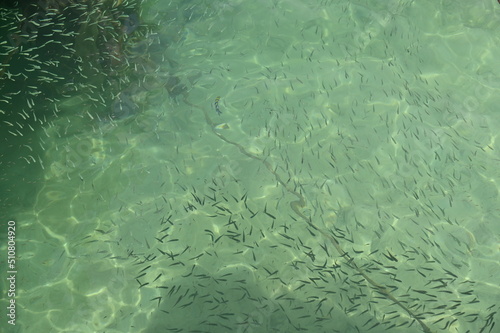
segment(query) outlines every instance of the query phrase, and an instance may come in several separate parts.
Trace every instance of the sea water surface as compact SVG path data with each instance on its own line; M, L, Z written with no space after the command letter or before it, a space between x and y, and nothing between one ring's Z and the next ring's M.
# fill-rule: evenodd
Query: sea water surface
M140 21L157 27L150 37L164 42L151 59L160 69L148 76L157 84L122 94L138 103L139 111L125 110L114 119L100 122L87 116L75 100L62 100L59 107L70 110L30 138L31 144L43 139L44 148L34 172L6 180L19 183L6 197L27 198L4 208L18 226L18 323L12 332L343 332L494 332L498 329L500 200L500 147L498 143L500 93L499 52L500 5L495 1L335 1L331 0L181 1L143 1Z

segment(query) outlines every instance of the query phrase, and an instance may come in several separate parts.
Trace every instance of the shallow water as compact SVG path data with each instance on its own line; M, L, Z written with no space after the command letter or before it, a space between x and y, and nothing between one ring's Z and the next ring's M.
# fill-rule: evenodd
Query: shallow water
M174 96L161 84L146 85L141 113L121 108L116 123L104 130L91 120L75 114L58 118L39 135L47 147L41 156L44 167L30 208L10 210L20 229L18 299L20 315L17 332L112 332L301 332L494 332L498 309L499 237L499 149L496 139L499 77L495 58L499 8L496 3L478 5L463 1L394 1L382 3L347 1L260 1L254 2L230 1L147 2L143 6L142 19L159 25L158 38L170 40L161 63L157 53L158 79L169 83L167 72L179 79L169 86L183 88ZM219 95L220 117L213 105ZM290 204L304 198L304 208Z

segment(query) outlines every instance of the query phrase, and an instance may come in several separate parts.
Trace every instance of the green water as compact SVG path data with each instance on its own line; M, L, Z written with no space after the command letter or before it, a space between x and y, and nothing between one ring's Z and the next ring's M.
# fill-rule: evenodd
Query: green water
M500 79L497 63L500 7L496 2L442 1L233 1L144 2L142 20L158 24L158 35L170 41L163 62L158 62L157 81L167 72L178 77L187 91L171 96L157 84L135 96L142 106L135 117L109 122L93 120L76 98L59 102L65 113L31 136L29 146L43 139L43 147L30 165L7 151L3 180L9 190L2 198L6 219L15 219L18 228L17 323L7 332L395 332L441 332L495 332L499 293L499 148L497 141ZM306 200L300 211L314 228L289 205L298 199L293 190ZM386 288L394 299L376 289L371 281ZM212 106L218 95L221 115Z

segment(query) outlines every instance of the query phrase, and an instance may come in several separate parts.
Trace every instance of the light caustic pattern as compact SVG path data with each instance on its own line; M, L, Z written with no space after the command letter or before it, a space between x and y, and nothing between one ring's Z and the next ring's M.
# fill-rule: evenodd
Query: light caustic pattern
M467 39L488 43L470 33L463 33L463 50L454 49L458 18L466 19L470 26L486 26L482 15L466 14L447 8L449 17L457 18L442 26L421 13L438 4L417 4L412 1L390 1L374 9L352 2L320 1L307 5L287 1L234 3L225 6L218 2L182 9L189 14L185 37L167 56L178 60L177 77L187 78L186 89L170 109L142 114L114 146L104 150L97 169L81 174L66 170L70 178L83 182L69 204L74 208L78 198L97 203L104 213L97 219L73 209L70 215L91 221L94 229L66 247L75 269L86 266L80 258L93 254L97 272L112 273L112 281L85 287L87 310L95 306L102 310L90 313L92 329L110 332L132 329L143 332L494 332L498 307L498 226L498 147L494 129L500 125L492 112L499 86L489 61ZM41 203L36 206L37 218L47 229L48 213ZM467 51L478 61L467 63L456 55ZM219 95L220 116L212 105ZM442 45L433 53L426 45ZM454 82L464 83L458 92ZM148 14L157 19L163 12Z

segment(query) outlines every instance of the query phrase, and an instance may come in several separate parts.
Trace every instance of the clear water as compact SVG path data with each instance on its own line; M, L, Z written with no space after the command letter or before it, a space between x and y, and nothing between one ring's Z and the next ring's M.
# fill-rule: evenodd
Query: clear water
M6 176L18 185L4 199L5 211L18 222L18 323L13 332L440 332L495 332L498 313L500 148L498 142L500 87L498 60L499 5L495 2L445 1L217 1L144 2L142 20L159 25L158 37L169 41L154 82L162 81L167 73L180 79L181 90L169 97L164 87L153 84L144 91L141 113L114 121L100 122L87 116L76 98L61 102L59 108L71 111L32 136L29 145L44 140L44 149L38 161L29 165L18 159L19 169ZM301 196L305 201L305 207L291 206ZM219 116L213 104L219 95Z

